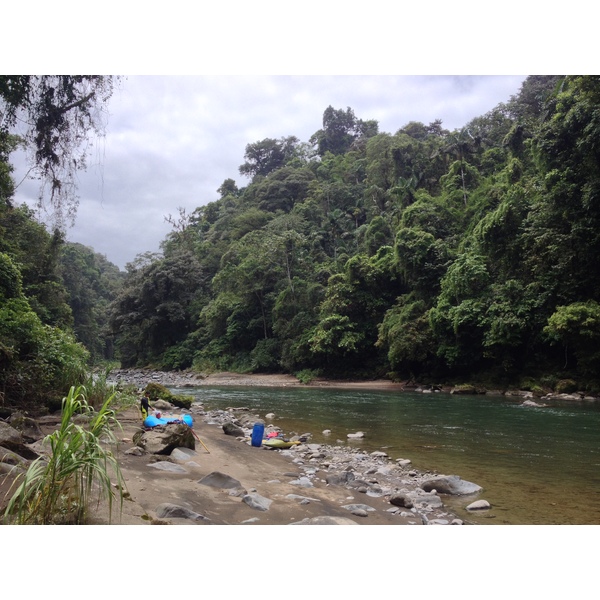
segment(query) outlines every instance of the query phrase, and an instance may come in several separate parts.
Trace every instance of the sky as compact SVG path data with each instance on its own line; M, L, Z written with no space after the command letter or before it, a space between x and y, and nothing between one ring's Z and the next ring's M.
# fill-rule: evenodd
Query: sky
M34 74L73 73L118 74L124 76L109 103L104 137L92 140L87 171L78 173L79 207L74 227L67 229L67 239L90 246L122 269L140 253L157 252L171 227L164 219L219 199L217 189L229 177L243 187L250 182L238 174L247 145L268 138L295 136L305 143L322 125L322 114L329 105L337 109L352 108L357 118L378 120L380 132L394 133L412 119L427 124L439 118L446 129L457 129L515 95L528 74L596 73L595 20L582 18L589 10L582 0L571 0L568 11L540 11L537 3L509 0L485 10L477 0L404 4L378 0L366 4L313 0L287 6L273 0L256 0L252 3L230 0L198 6L182 0L173 0L159 11L135 1L107 0L89 15L72 13L70 0L56 0L52 3L31 0L2 8L6 22L21 23L25 3L28 7L26 32L20 27L4 28L0 41L4 72ZM37 181L24 180L19 186L14 200L34 205L38 195ZM27 171L22 156L12 155L17 183Z
M226 178L234 179L240 187L248 185L249 179L239 174L239 166L243 164L246 145L267 138L277 139L293 135L305 143L322 125L323 112L330 105L337 109L351 108L358 119L379 121L379 131L392 134L412 120L428 124L438 118L448 130L460 128L473 118L484 114L519 91L524 75L461 76L319 75L128 75L120 80L109 102L104 136L92 140L87 170L78 174L79 206L74 227L67 227L67 239L91 247L122 269L140 253L160 251L160 243L173 228L165 218L178 216L181 207L189 214L196 208L218 199L217 190ZM35 205L39 189L37 180L25 180L18 187L14 201ZM14 181L21 182L27 166L21 156L17 162Z

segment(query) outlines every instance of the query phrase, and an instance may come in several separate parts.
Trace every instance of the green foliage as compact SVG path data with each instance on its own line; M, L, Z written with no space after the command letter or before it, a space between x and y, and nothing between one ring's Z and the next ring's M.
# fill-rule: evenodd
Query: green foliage
M32 462L25 474L15 481L18 486L8 502L4 516L4 523L34 525L61 524L86 524L94 500L107 499L109 506L110 516L115 494L112 478L116 480L115 485L122 504L124 485L117 459L110 449L110 444L116 444L113 428L119 425L111 406L115 395L107 397L97 412L86 402L86 388L73 386L62 402L62 418L60 428L45 438L51 449L51 454L48 460L41 457ZM85 425L78 424L83 421Z
M59 267L61 277L68 295L67 299L73 318L73 331L76 339L88 349L92 364L98 364L102 361L112 359L114 355L113 341L109 327L109 306L121 288L124 275L117 267L89 248L77 243L66 243L62 249Z
M81 345L77 344L70 333L42 323L37 315L31 309L26 299L20 296L0 303L0 390L4 399L15 405L22 402L44 404L61 394L74 382L82 382L86 374L88 353Z
M573 351L578 361L579 368L584 375L592 375L598 372L600 365L600 304L595 301L589 300L585 302L578 302L565 306L559 306L549 319L548 323L543 332L551 340L562 344Z
M319 370L309 369L304 369L294 374L299 382L306 385L311 383L312 381L320 376Z
M425 370L432 368L431 361L435 354L435 342L429 322L426 303L422 300L415 300L413 295L401 296L395 305L387 311L378 329L377 347L387 348L387 358L393 371L412 377L417 376Z
M557 381L555 385L555 391L558 393L571 393L576 392L578 388L577 384L574 380L570 379L562 379Z
M8 254L0 253L0 301L4 301L13 298L19 298L22 294L22 278L20 270L16 267Z
M142 366L154 362L160 362L161 355L169 348L183 341L192 328L192 313L197 297L197 285L203 278L204 272L196 257L184 248L183 250L145 265L132 266L129 275L119 293L111 310L110 325L111 333L117 337L116 347L123 366Z

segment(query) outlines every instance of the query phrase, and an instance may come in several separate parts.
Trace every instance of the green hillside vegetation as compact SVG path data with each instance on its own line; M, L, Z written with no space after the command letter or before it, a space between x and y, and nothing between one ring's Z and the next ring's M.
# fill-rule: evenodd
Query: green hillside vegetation
M304 382L315 376L410 379L426 383L472 382L555 388L561 380L572 379L580 389L600 391L600 281L597 275L600 250L600 77L530 76L514 96L455 132L444 129L442 122L401 124L396 133L380 132L377 121L359 119L351 108L325 108L321 127L305 142L292 135L248 143L239 172L248 182L241 189L231 177L217 189L218 197L189 214L182 210L158 253L140 255L122 272L90 248L65 242L60 228L49 234L28 208L12 206L14 190L9 156L21 139L0 131L0 401L38 398L60 388L62 395L89 365L117 358L123 367L294 373Z
M163 253L131 265L110 317L117 351L124 366L154 365L167 369L310 373L333 377L357 376L440 381L484 380L516 384L532 377L550 386L567 375L588 386L597 386L600 330L600 283L596 274L600 248L599 168L600 78L531 76L514 97L455 131L445 131L441 122L405 124L394 133L380 132L377 122L360 120L351 109L326 108L321 128L305 143L292 136L249 143L239 172L250 180L241 190L231 178L222 183L218 199L183 215L162 246Z

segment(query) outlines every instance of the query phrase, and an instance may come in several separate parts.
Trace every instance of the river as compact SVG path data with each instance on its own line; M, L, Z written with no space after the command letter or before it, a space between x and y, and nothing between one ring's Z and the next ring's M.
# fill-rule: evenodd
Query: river
M484 487L479 497L489 501L493 508L488 513L474 515L464 510L464 499L445 499L449 508L468 521L484 524L557 525L600 524L600 405L593 402L555 402L544 408L521 406L523 400L499 396L464 396L441 393L422 393L304 388L218 387L179 388L176 392L191 395L210 409L245 406L262 418L270 412L276 413L274 424L282 428L286 435L311 433L313 442L358 447L367 451L383 450L392 458L410 458L416 469L456 475ZM363 430L365 439L348 441L347 434ZM328 428L332 434L322 434Z

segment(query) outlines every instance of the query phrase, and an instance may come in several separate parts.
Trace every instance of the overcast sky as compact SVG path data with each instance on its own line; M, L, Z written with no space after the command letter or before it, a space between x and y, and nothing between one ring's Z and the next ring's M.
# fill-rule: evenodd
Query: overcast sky
M27 37L20 27L6 28L0 40L6 73L74 73L127 74L110 101L105 137L94 141L87 172L79 174L80 204L75 227L68 230L68 239L89 245L122 269L140 253L156 251L170 229L164 218L218 199L217 189L227 177L235 179L241 187L249 182L238 174L247 143L293 135L305 143L322 125L322 113L330 105L337 109L352 108L357 118L378 120L380 132L393 133L413 119L427 124L439 118L446 129L459 128L517 93L526 75L598 71L595 65L581 64L582 58L595 62L595 19L582 19L584 0L572 0L567 11L540 11L537 3L507 0L500 6L484 11L480 2L465 0L454 3L438 1L411 5L373 0L366 5L308 0L285 9L276 0L257 0L252 3L231 0L199 6L180 0L171 0L166 10L140 10L137 3L107 1L78 27L69 2L60 1L36 4L36 9L27 13ZM24 181L18 189L16 200L34 203L38 190L34 181ZM23 5L11 4L3 8L7 22L21 22ZM25 169L19 164L14 179L20 181Z
M330 105L337 109L352 108L357 118L378 120L380 132L394 133L410 121L430 122L441 118L444 128L452 130L485 113L518 92L524 76L222 76L130 76L123 78L110 101L105 137L94 140L87 171L79 175L79 206L75 226L67 230L67 239L89 245L122 269L140 253L159 251L160 243L172 228L164 219L169 215L177 216L179 206L190 212L197 207L218 199L217 190L226 178L235 179L240 187L248 184L250 180L239 175L246 145L264 139L294 135L305 143L322 125L322 113ZM38 190L35 180L20 184L15 201L34 203ZM23 166L15 171L15 181L21 181Z

